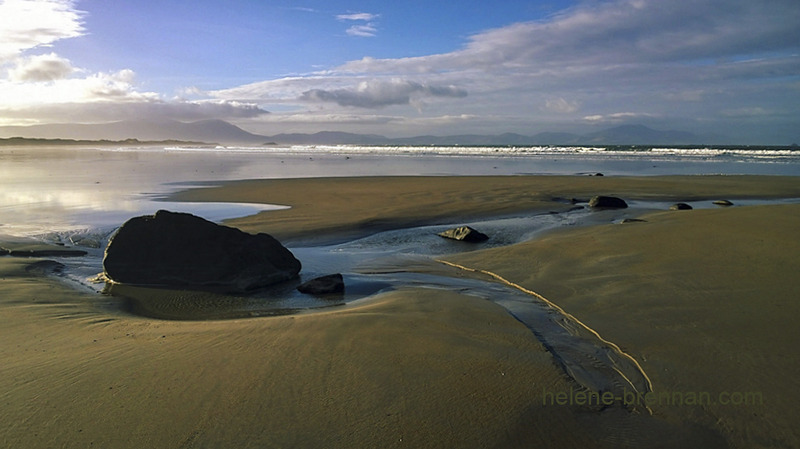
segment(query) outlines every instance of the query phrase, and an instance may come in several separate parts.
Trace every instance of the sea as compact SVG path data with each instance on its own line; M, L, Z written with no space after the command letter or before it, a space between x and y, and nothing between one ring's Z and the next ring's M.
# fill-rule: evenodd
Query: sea
M40 147L0 147L0 234L18 236L42 236L48 234L114 228L131 217L177 206L163 200L174 191L221 181L247 179L364 176L451 175L576 175L601 173L605 175L632 176L721 174L725 175L744 174L800 176L800 147L669 147L635 146L564 147L556 146L399 146L307 145L296 146L223 147L219 146L130 146L92 147L62 146ZM249 204L181 203L180 209L217 221L281 207Z

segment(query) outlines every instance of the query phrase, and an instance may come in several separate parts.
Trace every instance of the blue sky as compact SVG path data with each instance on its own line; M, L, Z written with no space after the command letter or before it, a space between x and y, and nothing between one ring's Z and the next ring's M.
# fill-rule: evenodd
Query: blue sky
M244 1L0 0L0 126L63 122L93 123L140 118L190 121L209 118L225 119L257 134L333 130L401 136L408 135L560 131L583 132L628 123L722 135L741 142L786 144L800 140L800 4L795 0L713 0L457 1Z

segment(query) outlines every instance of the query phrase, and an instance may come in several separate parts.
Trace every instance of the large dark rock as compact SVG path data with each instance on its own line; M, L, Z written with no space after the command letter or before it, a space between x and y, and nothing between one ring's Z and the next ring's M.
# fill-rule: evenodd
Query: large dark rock
M691 210L694 208L690 205L685 203L676 203L670 206L670 210Z
M190 287L211 287L234 291L246 291L276 283L296 277L302 265L287 248L268 234L249 234L236 229L216 224L194 215L160 210L155 215L135 217L129 220L112 236L106 249L103 264L105 276L118 283Z
M590 208L627 208L628 206L626 202L620 198L608 196L595 196L590 199L589 204Z
M473 243L482 242L488 240L490 237L468 226L461 226L456 228L448 230L438 234L439 236L450 239Z
M344 292L345 287L342 275L338 273L319 277L310 280L298 286L297 290L303 293L317 295L336 294Z

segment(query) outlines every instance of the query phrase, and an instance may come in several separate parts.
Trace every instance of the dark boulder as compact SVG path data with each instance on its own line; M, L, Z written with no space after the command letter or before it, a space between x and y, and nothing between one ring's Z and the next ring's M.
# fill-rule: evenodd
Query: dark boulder
M626 218L621 221L622 224L635 223L647 222L647 220L635 218Z
M729 206L733 206L733 204L731 201L727 200L716 200L712 202L715 205L726 207Z
M670 210L691 210L694 208L690 205L685 203L677 203L670 206Z
M456 228L448 230L438 234L441 237L461 241L473 243L482 242L488 240L490 237L468 226L461 226Z
M627 208L628 206L626 202L620 198L608 196L595 196L590 199L589 203L589 207L594 208Z
M268 234L249 234L236 229L216 224L194 215L160 210L155 215L135 217L129 220L112 236L106 249L103 263L104 273L107 278L119 283L203 288L207 287L223 289L229 291L246 291L266 286L296 277L302 266L289 250Z
M342 275L338 273L319 277L310 280L298 286L296 289L302 293L317 295L334 294L340 294L344 292L345 287Z

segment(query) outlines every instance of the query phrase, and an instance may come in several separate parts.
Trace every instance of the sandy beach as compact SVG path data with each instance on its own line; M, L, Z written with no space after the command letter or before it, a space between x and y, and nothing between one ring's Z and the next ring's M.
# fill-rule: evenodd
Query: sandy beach
M0 256L0 447L172 447L177 448L258 447L798 447L797 376L795 319L798 315L800 204L783 204L650 213L636 223L609 223L553 231L530 242L445 257L446 261L490 273L547 298L635 358L652 381L654 393L644 407L601 406L582 403L574 382L560 369L536 335L497 304L456 292L426 288L402 288L326 312L235 320L169 321L132 316L119 308L118 299L73 288L57 277L28 269L37 259ZM225 222L250 232L267 232L286 242L338 241L382 230L483 217L566 210L572 206L552 199L612 195L631 200L691 201L725 199L800 197L800 181L794 177L750 176L598 177L582 176L513 176L505 177L375 177L237 181L178 193L174 200L245 202L288 205L292 207Z

